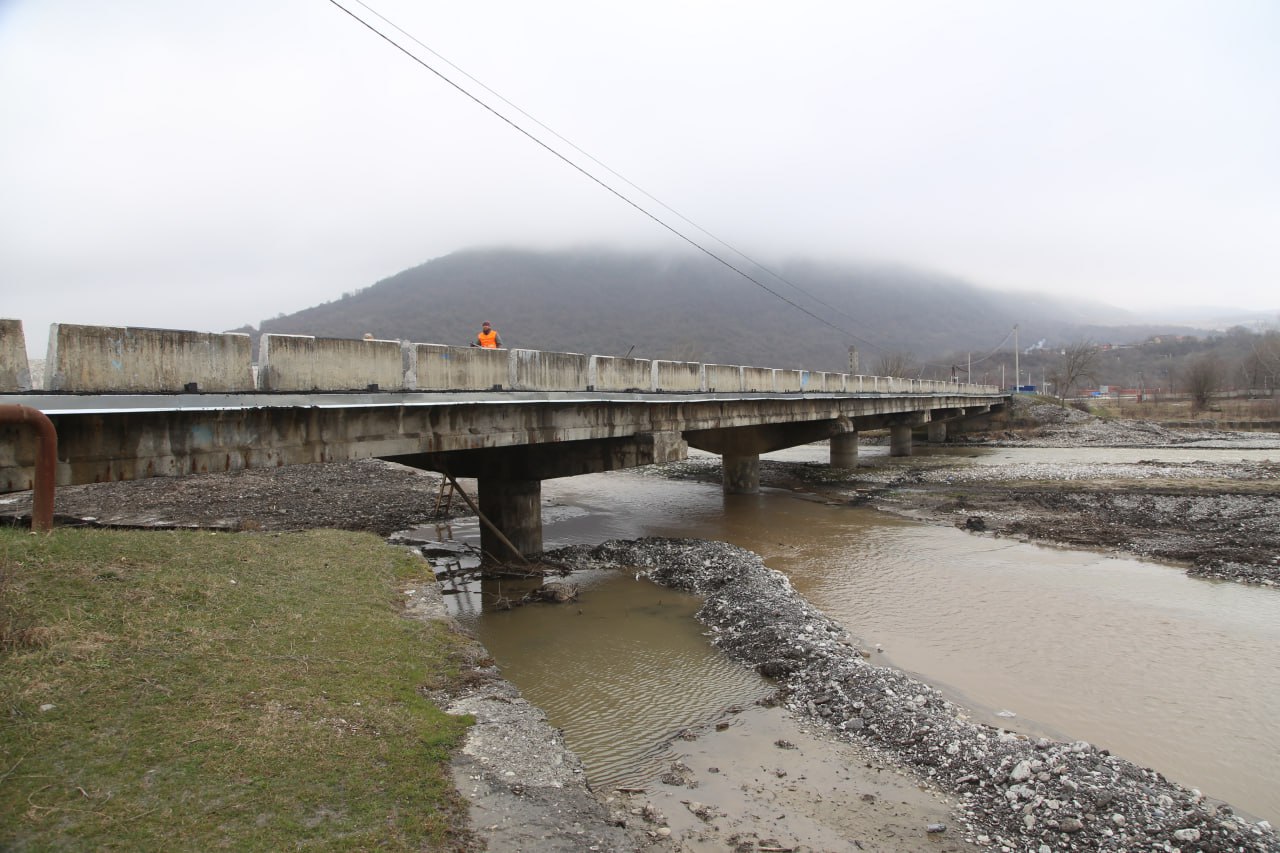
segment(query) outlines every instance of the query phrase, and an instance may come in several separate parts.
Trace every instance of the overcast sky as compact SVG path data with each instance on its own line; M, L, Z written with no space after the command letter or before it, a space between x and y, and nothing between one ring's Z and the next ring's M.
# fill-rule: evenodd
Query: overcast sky
M628 3L495 1L339 0L432 66L663 219L720 252L716 243L573 149L376 16L371 9L645 191L748 254L769 261L796 256L887 261L953 274L983 286L1098 299L1123 307L1211 304L1262 310L1280 309L1280 4L1271 0L1000 2L661 0ZM498 245L558 248L589 244L678 248L680 240L383 40L328 0L110 0L0 0L0 316L23 319L31 352L41 355L51 321L220 331L333 299L411 266L462 248Z

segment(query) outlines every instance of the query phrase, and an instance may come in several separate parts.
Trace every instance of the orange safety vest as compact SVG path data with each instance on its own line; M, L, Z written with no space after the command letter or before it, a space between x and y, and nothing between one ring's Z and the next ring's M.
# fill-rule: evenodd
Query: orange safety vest
M498 335L497 331L491 329L488 333L482 332L478 333L477 338L479 343L482 348L498 348L497 340Z

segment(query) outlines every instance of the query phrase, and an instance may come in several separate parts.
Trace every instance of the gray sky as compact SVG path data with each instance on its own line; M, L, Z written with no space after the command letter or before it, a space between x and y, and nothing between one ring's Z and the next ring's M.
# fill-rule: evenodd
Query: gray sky
M919 2L697 0L632 2L368 0L377 12L658 199L759 260L804 256L890 261L955 274L983 286L1103 300L1122 307L1210 304L1271 311L1280 305L1280 5L1272 0L1123 0ZM0 316L22 319L32 353L42 355L49 322L221 330L327 301L432 258L475 245L679 247L679 240L533 143L325 0L226 0L200 4L155 0L0 0ZM709 247L716 244L552 136L351 0L339 0L514 120Z

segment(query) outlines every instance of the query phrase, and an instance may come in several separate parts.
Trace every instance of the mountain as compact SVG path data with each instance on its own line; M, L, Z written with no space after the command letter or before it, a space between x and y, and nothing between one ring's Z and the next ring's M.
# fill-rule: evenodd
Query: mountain
M847 369L849 346L859 349L861 372L873 372L877 360L891 354L909 353L918 361L952 354L1012 347L1011 331L1017 323L1022 347L1082 340L1123 343L1160 333L1195 334L1194 330L1141 324L1128 313L1103 305L987 290L950 276L884 265L835 264L797 259L778 265L775 276L756 268L741 267L754 282L704 255L604 250L539 251L496 248L459 251L404 271L334 301L261 322L260 332L356 338L369 331L379 338L462 345L470 343L483 320L494 323L507 347L839 371Z

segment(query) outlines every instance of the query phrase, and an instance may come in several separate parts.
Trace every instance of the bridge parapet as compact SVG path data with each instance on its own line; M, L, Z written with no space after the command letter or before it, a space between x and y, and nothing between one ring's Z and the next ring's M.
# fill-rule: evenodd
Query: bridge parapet
M608 392L647 391L653 386L653 362L648 359L641 359L593 355L590 359L588 383L592 390Z
M705 364L704 371L705 390L709 392L718 392L739 393L744 390L743 381L743 366Z
M406 367L406 387L413 390L432 391L484 391L496 389L510 389L514 384L509 351L474 347L458 347L436 344L404 344Z
M255 390L251 361L251 340L247 334L222 334L130 327L115 327L51 324L44 388L48 390L93 393L173 393L190 392L241 393Z
M522 391L563 391L586 390L589 383L590 358L586 354L549 352L523 349L507 350L512 364L513 378L512 389Z
M660 392L701 392L705 390L705 383L702 363L654 360L652 370L652 382L649 390Z
M808 372L800 370L779 368L774 370L774 391L780 393L798 393L805 390L805 379Z
M250 393L255 391L304 393L369 391L442 392L532 391L537 392L731 393L926 394L986 395L1000 393L994 386L789 369L628 358L518 349L488 349L383 340L360 340L272 334L262 335L261 362L255 378L249 336L176 330L53 324L43 386L30 380L20 320L0 320L0 394L24 394L39 386L49 391L84 394Z
M355 340L293 335L265 334L261 338L258 381L263 391L307 392L329 390L333 391L404 390L405 386L400 342L388 340Z
M774 377L775 371L770 368L764 368L743 366L742 370L743 392L771 392L775 391Z
M0 319L0 393L9 393L29 391L32 387L26 350L25 339L21 322L17 320L7 319Z

